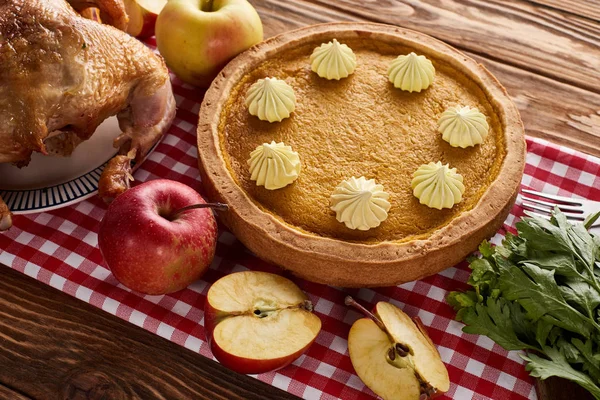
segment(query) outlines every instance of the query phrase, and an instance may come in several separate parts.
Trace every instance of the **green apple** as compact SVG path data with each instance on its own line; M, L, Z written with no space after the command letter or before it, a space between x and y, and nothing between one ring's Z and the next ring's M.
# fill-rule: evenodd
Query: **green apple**
M156 38L159 51L172 71L185 82L202 87L207 87L225 64L241 52L262 41L263 37L263 29L261 20L253 6L245 0L170 0L159 15L156 24Z

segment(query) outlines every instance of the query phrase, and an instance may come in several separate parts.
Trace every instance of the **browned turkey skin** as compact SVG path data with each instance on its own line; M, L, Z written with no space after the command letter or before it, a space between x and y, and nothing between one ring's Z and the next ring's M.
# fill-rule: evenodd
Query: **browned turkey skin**
M90 137L101 122L113 115L117 115L122 133L114 142L122 154L134 154L135 161L140 161L170 126L175 114L175 103L167 69L163 60L139 41L116 28L83 18L64 0L0 0L0 162L10 162L22 167L28 165L32 152L50 153L68 156L78 144ZM106 193L108 201L127 189L131 158L121 156L106 169L100 183L99 194ZM70 0L77 9L95 7L99 10L103 20L125 29L127 20L122 0ZM11 227L11 214L0 198L0 231Z

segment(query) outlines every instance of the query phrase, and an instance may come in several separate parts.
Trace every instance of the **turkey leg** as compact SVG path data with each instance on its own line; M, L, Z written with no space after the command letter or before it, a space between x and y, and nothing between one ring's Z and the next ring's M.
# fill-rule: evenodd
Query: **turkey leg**
M175 116L176 109L170 81L168 79L160 88L152 93L143 85L137 87L133 92L129 106L118 114L119 124L123 132L120 136L115 139L114 145L119 148L121 153L109 161L102 174L99 183L99 195L105 202L109 203L115 198L129 188L129 183L133 179L132 175L131 161L135 160L138 165L169 128Z

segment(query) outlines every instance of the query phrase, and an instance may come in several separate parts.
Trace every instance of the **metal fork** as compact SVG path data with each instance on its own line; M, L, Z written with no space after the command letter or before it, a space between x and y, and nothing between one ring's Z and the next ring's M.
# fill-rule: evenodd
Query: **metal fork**
M521 195L521 202L524 208L539 212L527 212L531 214L538 216L547 218L554 207L558 207L568 220L583 221L588 215L600 212L600 202L596 201L571 198L544 193L522 188L522 193L533 195L545 199L544 200L528 197ZM600 218L591 226L594 227L600 227ZM545 214L537 213L541 212Z

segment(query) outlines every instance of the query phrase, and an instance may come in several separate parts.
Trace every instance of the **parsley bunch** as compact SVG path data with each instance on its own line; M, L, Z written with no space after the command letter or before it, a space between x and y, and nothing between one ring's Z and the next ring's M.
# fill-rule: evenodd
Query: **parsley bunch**
M468 333L486 335L507 350L525 350L527 355L520 355L527 362L526 369L532 376L542 379L555 376L571 380L588 390L595 398L600 400L600 298L600 237L588 233L588 228L600 217L600 213L588 217L583 223L571 224L559 210L555 209L550 220L534 217L524 218L516 224L518 235L507 234L501 245L494 247L486 240L478 247L482 257L469 259L472 272L467 283L474 289L466 292L451 292L446 300L457 310L456 320L465 322L464 332Z

